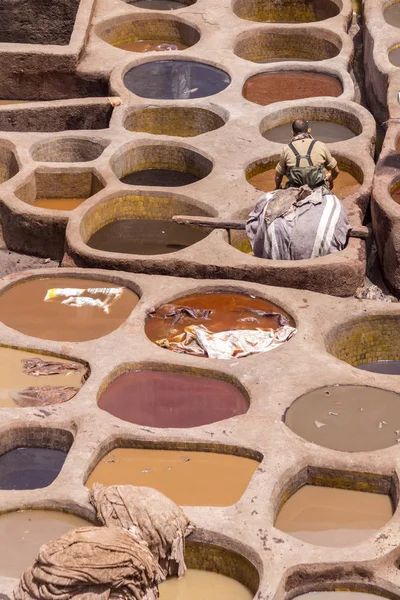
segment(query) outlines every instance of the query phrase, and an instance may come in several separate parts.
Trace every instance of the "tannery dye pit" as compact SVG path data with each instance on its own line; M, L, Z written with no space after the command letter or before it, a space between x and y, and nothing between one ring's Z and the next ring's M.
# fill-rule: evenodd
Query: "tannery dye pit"
M89 488L96 482L106 485L122 485L126 484L151 487L156 489L170 498L178 505L193 506L230 506L239 501L259 465L258 460L213 452L117 448L102 458L92 471L86 483Z
M183 578L171 578L167 580L160 585L160 600L203 600L207 597L207 600L252 600L253 594L240 582L230 577L214 572L197 569L188 569Z
M372 536L380 529L386 525L393 515L393 509L390 497L386 495L367 492L310 485L305 485L292 496L283 506L276 520L275 527L303 541L316 545L338 547L350 546L358 544Z
M54 510L25 510L0 514L0 542L3 548L8 550L3 553L0 563L0 576L19 578L22 574L35 560L39 550L42 545L58 538L69 530L90 525L88 521L74 515Z
M287 411L285 417L285 424L298 435L313 443L337 450L353 452L378 450L398 443L400 436L400 396L395 393L367 386L342 386L337 385L317 389L297 399Z
M187 7L187 4L175 0L135 0L127 3L135 7L153 10L175 10Z
M159 186L178 187L188 185L197 182L200 178L193 173L171 169L144 169L142 170L138 170L125 176L120 180L124 183L130 185Z
M383 14L386 22L396 28L400 28L400 2L391 2L384 10Z
M342 85L339 80L332 76L321 73L301 71L284 71L282 72L271 72L255 75L246 81L243 90L243 95L246 100L263 106L278 102L322 96L328 96L337 97L341 95L343 91Z
M87 198L39 198L34 201L34 206L41 208L56 210L64 210L68 211L73 210L82 204Z
M55 480L61 470L67 456L67 453L61 450L46 448L17 448L6 453L0 456L0 490L30 490L47 487Z
M326 143L331 143L343 141L353 138L356 134L352 130L345 126L331 121L309 121L311 132L314 138ZM265 138L271 141L283 144L288 144L292 138L291 131L291 124L287 123L270 129L263 134Z
M138 297L134 292L106 281L78 278L45 278L26 280L6 290L0 297L0 318L7 326L34 337L63 341L84 341L99 338L117 329L129 316L138 301Z
M242 392L235 386L228 382L203 376L193 376L177 372L157 371L132 371L124 374L114 380L103 393L98 402L99 407L113 415L126 421L151 427L173 427L177 428L194 427L216 422L245 413L248 409L248 401Z
M304 600L378 600L376 599L382 597L371 593L351 591L345 591L339 590L337 591L315 591L300 595L295 597Z

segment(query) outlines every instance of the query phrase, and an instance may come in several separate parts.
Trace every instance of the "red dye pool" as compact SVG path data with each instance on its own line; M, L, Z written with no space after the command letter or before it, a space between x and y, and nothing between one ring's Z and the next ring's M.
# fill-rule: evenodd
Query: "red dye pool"
M116 378L102 395L98 404L100 408L123 420L141 425L164 428L169 427L179 428L199 426L216 422L247 412L249 404L246 398L238 388L229 382L217 379L171 372L153 371L133 371Z

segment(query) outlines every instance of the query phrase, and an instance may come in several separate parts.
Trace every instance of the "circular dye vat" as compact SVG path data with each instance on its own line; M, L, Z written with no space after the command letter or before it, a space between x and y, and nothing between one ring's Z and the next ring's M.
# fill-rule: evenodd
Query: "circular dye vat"
M389 51L389 55L388 55L390 63L395 66L398 67L400 66L400 47L395 47L394 49Z
M53 402L39 402L34 399L33 389L48 388L58 388L71 390L76 389L76 393L83 384L87 374L86 367L70 360L4 347L0 347L0 407L33 406L48 404L53 404ZM40 375L31 374L24 366L26 361L38 360L48 363L47 373L45 368ZM61 368L51 368L50 363L61 366ZM30 402L28 396L33 396ZM73 369L68 368L72 363Z
M305 542L317 545L335 547L342 547L356 545L374 534L390 520L393 514L393 507L389 495L310 485L305 485L288 499L282 508L276 520L275 527Z
M235 330L276 330L283 325L290 325L294 326L294 322L288 314L276 305L264 299L238 293L215 292L215 293L196 294L180 298L168 304L163 305L150 314L145 324L145 331L150 340L168 349L169 342L173 342L185 333L186 326L201 325L213 333ZM205 352L196 356L207 356ZM170 351L175 348L169 347Z
M44 488L50 485L56 478L61 470L67 456L67 452L60 450L45 448L17 448L6 453L0 456L0 489L5 490L23 490Z
M188 247L206 238L209 232L187 225L183 225L167 220L145 219L127 219L112 222L96 232L86 244L91 247L102 251L144 255L154 255L172 253Z
M171 169L160 169L154 168L150 169L138 170L121 178L121 182L131 185L154 186L159 186L178 187L188 185L198 181L202 178L192 173L184 171Z
M0 543L3 548L7 548L7 552L3 552L0 564L0 576L15 578L20 578L23 572L33 564L36 559L41 546L58 538L73 529L92 525L92 523L74 515L58 511L46 510L26 510L0 514Z
M381 374L392 375L396 375L400 374L400 360L382 360L376 361L363 363L356 366L359 370L364 370Z
M183 577L179 578L170 578L159 585L159 596L160 600L203 600L207 597L207 600L252 600L253 596L249 589L237 580L215 572L198 569L188 569Z
M331 143L343 141L356 137L355 133L347 127L335 122L323 121L308 121L314 138L325 143ZM292 135L291 124L287 123L273 128L266 131L263 135L265 138L276 143L287 144L291 141Z
M177 41L161 40L139 39L134 41L117 44L112 44L116 47L123 50L131 52L138 52L142 53L154 51L174 51L183 50L189 47L189 45L187 45L182 42Z
M222 70L210 65L193 61L175 60L161 60L142 64L132 68L125 74L124 81L126 87L136 95L147 98L162 99L180 99L201 98L216 94L225 89L231 82L230 76Z
M208 452L140 449L136 448L117 448L103 457L91 473L86 483L90 489L95 481L107 486L124 484L151 487L166 495L179 505L196 506L227 506L235 504L242 496L259 464L257 460L231 455Z
M321 21L336 16L340 13L340 9L336 2L329 0L296 0L295 4L290 0L257 0L249 2L249 0L236 0L233 5L233 9L236 15L243 19L261 22L303 23Z
M394 2L384 10L384 16L385 20L388 24L394 26L392 27L400 28L400 2Z
M375 450L395 445L400 439L400 396L395 393L367 386L341 386L338 385L320 388L302 396L295 401L287 411L285 417L285 423L294 433L311 442L319 445L337 450L354 452Z
M372 595L376 598L382 598L382 596L379 596L365 592L347 591L315 591L297 596L296 595L296 599L307 600L373 600Z
M176 0L136 0L138 1L126 2L134 7L153 10L175 10L187 7L189 5L183 3ZM193 5L193 2L189 3Z
M339 97L343 92L342 84L336 77L322 73L302 71L288 71L284 72L274 72L262 73L249 78L245 84L243 90L243 97L249 101L261 105L268 105L276 102L322 96Z
M128 317L139 300L138 295L124 287L120 296L115 295L95 293L86 291L100 288L113 289L121 287L106 281L91 279L64 277L56 278L30 279L17 284L8 289L0 295L0 318L5 325L25 334L39 338L60 341L85 341L99 338L110 333L119 327ZM97 303L80 306L65 302L71 302L71 296L59 296L45 300L49 290L62 288L84 290L82 296L100 302L110 301L107 313L103 305Z
M400 183L399 185L398 183L394 185L391 190L391 195L393 199L396 203L400 204Z
M195 427L216 422L246 413L249 407L248 401L241 391L233 384L219 379L188 375L177 372L153 371L133 371L122 375L114 380L100 397L98 404L100 408L121 419L132 423L154 427L169 428L180 428Z

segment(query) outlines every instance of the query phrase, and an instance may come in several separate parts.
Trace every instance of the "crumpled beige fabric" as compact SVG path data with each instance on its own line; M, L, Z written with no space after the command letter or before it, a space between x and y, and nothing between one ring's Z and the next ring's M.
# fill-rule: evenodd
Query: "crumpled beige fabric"
M106 487L95 482L91 492L90 500L97 512L97 519L106 525L117 525L124 528L133 530L137 537L147 543L151 552L161 567L164 577L172 575L183 576L186 570L184 558L185 537L189 535L195 528L180 507L163 494L152 488L127 485L113 486Z
M132 533L118 527L86 527L68 532L58 539L42 546L38 557L32 567L26 570L22 577L18 588L14 593L15 600L108 600L112 599L131 600L156 600L158 596L158 584L162 579L162 574L158 565L145 543L139 541Z

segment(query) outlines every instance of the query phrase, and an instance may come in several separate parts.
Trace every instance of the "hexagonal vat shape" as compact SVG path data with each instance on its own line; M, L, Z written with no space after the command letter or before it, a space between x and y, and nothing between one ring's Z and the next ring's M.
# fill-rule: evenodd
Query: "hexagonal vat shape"
M132 291L107 280L100 280L87 277L86 279L73 277L46 277L21 280L0 293L0 318L7 326L30 336L58 341L86 341L100 338L112 332L122 325L127 319L139 300L138 295Z
M257 592L260 578L258 570L253 561L246 557L240 548L236 551L237 546L233 544L233 540L226 538L222 539L206 533L200 534L195 533L186 540L185 559L188 570L183 578L171 578L160 584L160 598L167 600L173 600L178 597L194 597L199 593L203 593L206 598L226 597L238 600L251 600Z
M400 1L395 1L393 2L388 2L384 9L384 16L385 20L388 24L394 26L392 27L400 28Z
M294 5L293 0L281 0L279 3L274 0L236 0L233 5L233 10L238 17L248 20L262 22L272 22L303 23L320 21L337 16L340 12L341 5L338 0L298 0Z
M233 291L229 292L216 290L211 292L183 297L173 300L150 313L145 324L145 332L149 339L158 345L171 351L187 353L202 357L228 359L246 356L258 352L266 351L265 347L258 347L254 338L248 348L245 341L252 338L252 330L258 330L256 337L265 335L259 330L266 331L265 336L273 338L273 332L285 327L290 339L295 330L291 331L294 321L283 309L265 299ZM242 339L236 341L237 347L235 351L226 340L223 332L232 332ZM248 332L239 335L240 330Z
M37 489L47 487L56 479L62 468L68 453L74 441L74 437L72 433L66 430L44 427L17 427L3 431L0 448L0 490L22 490Z
M31 149L31 155L34 160L40 162L57 162L61 163L68 162L89 162L99 158L109 143L107 140L94 140L87 138L61 138L59 139L52 139L37 143Z
M247 80L243 88L242 93L244 98L249 101L263 106L278 102L323 96L338 97L343 93L343 87L341 81L334 76L326 73L307 71L295 70L275 72L271 71L254 75Z
M131 92L141 97L156 99L188 99L208 97L224 90L231 82L230 76L224 71L212 65L192 60L160 60L156 61L150 61L131 68L125 73L124 84Z
M151 427L164 428L190 428L217 422L246 413L249 407L249 397L246 391L236 379L231 378L220 372L200 369L185 369L176 365L150 364L124 364L114 371L101 386L98 398L99 408L125 421Z
M218 109L218 113L214 110L205 109L200 107L180 107L172 106L170 107L154 107L134 109L127 115L124 125L129 131L137 131L149 133L157 135L163 135L185 137L192 137L221 128L226 122L228 118L227 114L223 109Z
M261 134L267 139L277 143L288 144L291 140L292 136L291 131L291 124L297 117L300 111L303 118L308 120L313 137L325 143L333 143L347 140L360 135L363 131L363 126L359 118L354 114L336 107L319 106L315 107L306 106L299 108L288 108L268 116L261 121L260 128Z
M372 315L368 317L355 319L344 323L330 332L327 338L326 345L328 352L337 358L359 368L377 373L388 374L400 374L400 346L398 342L400 335L400 317L396 315Z
M304 469L286 484L279 498L275 524L276 528L305 542L320 546L341 547L356 545L373 536L390 521L398 501L396 484L390 476L309 467Z
M194 183L206 177L212 172L213 164L210 159L193 150L175 145L159 144L138 146L129 149L123 148L112 157L111 165L117 177L124 183L131 185L158 186L179 187Z
M0 516L0 539L7 540L7 550L2 559L0 566L0 576L19 579L25 570L32 566L38 555L41 546L61 536L71 530L81 527L86 527L94 524L74 514L57 510L42 510L25 508L21 510L3 513Z
M100 266L102 258L108 262L112 258L109 253L115 253L127 255L153 255L174 253L198 242L205 238L209 233L209 229L175 223L172 219L173 215L181 214L203 216L211 216L209 211L204 210L184 197L177 196L167 197L160 192L155 194L119 195L98 204L88 211L82 219L80 226L80 234L86 245L95 250Z
M96 482L106 485L120 485L127 484L151 487L166 495L179 505L192 506L229 506L238 502L244 493L251 479L263 457L260 453L242 448L223 446L216 444L154 443L150 445L137 441L119 440L117 444L101 449L99 456L89 469L86 486L90 488Z
M18 173L19 169L18 163L15 155L13 151L5 147L0 147L0 184L8 180Z
M268 63L284 61L321 61L335 57L341 52L342 44L340 37L327 30L305 30L300 32L283 30L278 29L271 32L262 30L242 33L236 40L234 51L237 56L256 63Z
M175 50L183 50L196 44L200 39L200 34L197 28L181 20L163 15L159 17L153 17L141 14L139 18L126 17L116 20L114 19L98 27L96 33L103 40L109 44L122 50L133 52L141 52Z
M400 436L395 432L400 430L400 394L372 387L352 385L335 385L316 389L297 398L284 414L284 422L294 433L308 441L321 446L341 451L352 452L367 452L384 448L397 444Z
M89 366L72 359L67 359L58 356L4 346L0 346L0 407L37 407L63 403L68 401L74 397L87 379L89 374Z

